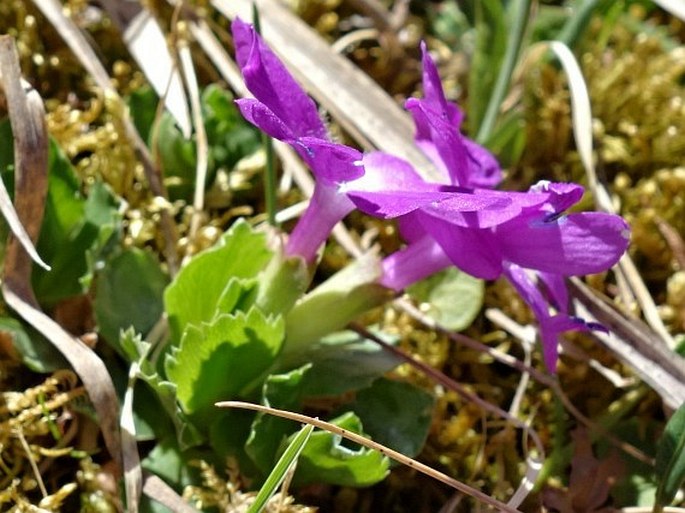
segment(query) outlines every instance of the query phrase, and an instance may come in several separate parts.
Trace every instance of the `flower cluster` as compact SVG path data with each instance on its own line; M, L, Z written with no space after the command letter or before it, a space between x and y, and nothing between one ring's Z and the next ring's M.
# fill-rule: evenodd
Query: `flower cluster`
M317 181L311 203L289 238L285 253L311 261L335 224L356 208L372 216L397 219L407 247L384 259L381 285L399 291L418 280L452 265L476 277L492 280L504 275L529 305L539 321L545 362L550 371L556 370L558 334L568 330L603 329L571 316L564 277L604 271L616 263L628 246L629 228L620 216L594 212L564 213L582 198L583 190L578 184L541 182L524 192L495 190L503 175L495 158L487 150L460 134L462 111L446 100L434 62L422 44L424 99L411 98L405 103L416 125L415 143L443 174L443 183L426 182L408 162L383 152L364 153L331 140L311 98L305 93L252 27L236 18L232 26L237 58L247 86L255 97L236 101L244 117L269 135L292 146L313 171Z

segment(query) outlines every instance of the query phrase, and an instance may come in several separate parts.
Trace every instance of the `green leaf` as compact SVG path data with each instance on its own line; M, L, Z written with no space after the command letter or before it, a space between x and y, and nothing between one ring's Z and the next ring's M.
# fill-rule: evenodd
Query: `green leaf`
M132 326L136 332L145 334L153 327L163 313L163 292L168 283L168 278L162 270L155 256L150 252L135 248L131 248L120 253L108 261L98 276L94 306L100 334L121 353L123 349L119 346L120 332Z
M146 383L155 394L167 418L171 420L175 430L179 446L183 449L200 444L203 439L196 427L192 424L185 413L181 411L176 399L176 388L174 384L161 378L152 362L147 359L151 347L149 343L144 340L130 328L122 332L119 345L130 362L137 362L140 368L138 377Z
M91 273L91 265L103 255L109 244L119 233L121 217L118 211L118 201L104 183L97 182L92 185L86 198L81 194L79 184L71 164L55 143L51 141L49 156L49 188L46 202L45 215L37 247L38 251L51 266L52 270L48 272L36 267L33 275L33 286L37 297L43 304L52 305L64 298L83 293L85 287L82 281Z
M246 451L246 442L250 435L256 414L252 411L228 408L216 408L212 413L209 429L209 446L218 459L226 462L228 457L233 459L237 462L242 477L251 482L258 483L264 479L265 473L258 469Z
M370 386L376 379L399 365L402 361L396 356L382 348L377 344L362 338L356 333L349 331L344 331L327 336L313 344L309 350L302 354L302 360L311 362L311 368L304 377L302 388L302 395L310 397L319 396L333 396ZM398 339L389 339L387 334L380 333L375 334L393 345Z
M164 409L160 398L149 384L143 380L138 380L135 384L134 394L133 415L135 426L136 439L139 441L154 441L171 436L176 436L173 420Z
M192 470L187 464L179 447L172 438L161 440L140 463L144 469L157 475L180 490L185 486L192 484L191 474Z
M478 130L476 141L481 144L487 141L492 133L506 96L514 69L518 59L527 23L531 15L531 0L511 0L507 6L507 15L508 21L506 31L507 37L504 54L501 59L501 64L497 64L497 76L491 90L489 90L487 107L482 117L479 121ZM482 3L491 9L497 1L486 0ZM472 72L469 77L471 87L476 78Z
M655 511L662 511L663 507L671 503L685 479L685 402L673 415L667 424L664 432L658 444L655 467L658 483Z
M372 386L358 392L356 400L350 407L359 417L363 423L365 431L376 441L412 458L420 452L425 442L431 423L434 400L431 395L411 384L380 378Z
M9 337L14 347L21 357L23 363L30 369L36 372L43 373L49 373L61 369L68 368L69 365L61 353L55 348L53 344L42 335L30 326L23 323L16 319L8 317L0 317L0 334L5 337Z
M273 466L279 448L283 442L294 430L296 426L291 421L259 412L253 422L251 432L245 448L247 453L265 476ZM262 404L272 407L287 410L296 410L300 409L301 389L302 380L311 366L307 365L284 374L271 375L266 379L262 391Z
M445 44L450 47L453 51L464 50L462 43L462 39L471 28L468 18L462 10L456 0L446 0L438 4L426 3L426 16L429 22L429 28L434 34L440 42Z
M495 154L502 168L506 168L514 165L519 162L525 148L526 140L525 120L522 112L515 110L511 110L501 116L498 124L493 133L486 142L487 148Z
M353 486L357 487L370 486L384 479L388 473L389 461L386 457L376 451L371 450L343 440L340 436L325 432L315 432L311 437L307 445L300 455L294 479L294 483L298 485L313 483L326 483L344 486ZM362 435L362 423L354 413L349 412L338 417L330 422L346 430L357 433Z
M172 116L165 112L161 117L158 127L158 132L156 140L157 148L160 158L170 200L189 200L193 195L196 170L196 145L194 141L185 139Z
M152 129L157 113L159 98L151 87L140 87L135 89L128 98L129 112L136 128L142 139L149 142Z
M219 313L218 306L227 286L235 287L236 283L230 284L231 278L244 279L256 277L265 267L272 254L267 246L265 234L254 232L245 221L239 219L220 240L217 245L195 256L188 265L183 267L164 293L165 309L168 315L173 344L177 344L186 327L190 324L198 326L201 322L209 322Z
M208 165L206 186L213 184L218 168L232 169L239 160L255 152L259 146L259 132L244 120L233 103L233 97L230 92L215 85L210 85L202 92L201 105L208 145ZM194 190L196 162L195 141L185 139L171 115L164 112L160 120L156 141L164 172L169 195L172 200L178 199L191 200ZM152 129L159 99L150 88L144 88L130 95L129 104L135 124L144 139L152 143Z
M218 168L222 167L230 170L241 159L255 152L260 147L260 138L259 133L256 129L246 122L234 104L233 97L230 92L215 85L209 85L203 92L201 100L206 132L210 149L210 172L214 173Z
M267 318L258 310L253 308L248 313L238 312L233 315L222 314L212 322L188 326L184 334L179 347L166 360L166 375L177 387L177 397L185 412L192 414L212 409L215 402L236 397L251 385L271 367L282 345L284 324L281 318Z
M260 513L268 501L275 493L285 479L288 473L296 463L299 456L310 438L313 431L314 427L310 425L306 425L295 435L281 456L258 493L253 503L249 508L247 513Z
M447 269L409 287L408 292L417 300L428 304L429 308L426 313L447 329L458 331L465 329L471 324L480 311L484 297L484 282L452 267Z

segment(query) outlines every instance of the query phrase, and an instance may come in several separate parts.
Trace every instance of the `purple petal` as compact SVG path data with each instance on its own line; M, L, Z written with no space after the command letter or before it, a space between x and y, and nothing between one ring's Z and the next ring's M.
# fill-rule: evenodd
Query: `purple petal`
M543 350L543 355L545 364L548 370L552 373L556 372L558 357L558 341L561 334L567 331L580 331L584 332L597 331L607 331L605 327L596 323L587 323L582 319L564 314L559 314L554 316L548 317L540 322L540 333Z
M365 174L357 180L341 185L340 191L347 193L359 209L370 215L383 218L398 217L419 208L449 199L451 210L472 212L485 208L498 208L505 203L502 198L476 194L467 189L454 189L438 184L425 182L416 172L410 164L399 158L380 152L375 152L364 156L363 161Z
M503 177L500 166L495 157L487 150L473 141L464 136L463 143L468 155L469 172L468 173L468 187L492 189L502 181Z
M422 209L416 211L415 216L427 233L436 240L454 264L463 271L476 277L484 279L496 279L502 272L502 255L495 236L491 230L464 228L428 215Z
M548 292L553 306L558 311L564 313L568 313L569 309L569 295L565 279L562 275L554 273L542 272L537 273Z
M297 136L308 136L326 138L326 129L318 114L315 104L300 87L282 63L267 46L251 25L237 18L232 22L232 31L236 52L236 59L242 71L247 87L257 99L263 103Z
M520 296L529 306L539 321L544 318L549 316L549 306L542 294L535 284L529 276L528 272L519 266L509 262L504 263L504 269L506 276L510 282L515 288Z
M605 271L615 264L626 250L629 242L629 227L621 217L604 213L589 212L573 214L540 222L530 222L524 219L516 219L495 228L502 253L506 259L524 267L569 276L590 274Z
M506 276L524 301L529 305L538 321L540 329L540 340L542 345L544 362L548 370L552 373L556 372L558 356L558 336L563 332L570 329L576 329L576 325L572 321L570 317L564 314L552 316L549 311L549 307L542 294L525 270L515 264L506 263L504 267Z
M330 184L338 184L357 179L365 174L362 162L363 155L359 150L327 140L309 137L302 137L294 141L288 141L298 152L312 170L318 180L323 180Z
M539 208L547 200L547 195L541 194L498 191L493 191L485 189L472 189L474 194L493 201L491 208L472 212L464 212L458 203L454 204L452 200L448 198L437 204L424 207L426 213L433 217L452 223L457 226L468 228L489 228L509 221L520 215L526 209ZM539 213L534 217L541 218Z
M284 141L285 140L293 139L295 136L290 128L265 105L255 99L240 99L235 101L243 117L268 135L276 139Z
M547 211L552 214L557 214L567 210L581 199L584 191L583 187L574 183L565 183L541 181L529 188L530 193L547 194Z
M456 128L451 125L446 112L434 110L433 106L428 101L411 98L405 104L405 108L410 111L417 127L416 141L421 143L421 147L434 145L435 151L430 150L433 155L437 154L449 173L452 185L468 186L468 156L467 151L462 141L463 138Z
M498 198L502 201L497 208L484 209L477 212L463 212L458 209L451 208L450 201L446 200L437 205L426 207L426 212L433 216L450 222L458 226L474 228L491 228L513 220L517 218L520 223L538 223L543 224L559 216L564 209L578 201L582 195L582 187L575 184L541 182L539 186L531 188L528 192L517 192L482 189L474 189L475 194Z
M451 103L447 102L437 68L426 47L425 41L421 43L423 73L422 77L424 93L424 98L433 109L441 113L449 122L453 126L455 130L459 130L463 118L463 114L457 106Z
M436 66L426 49L426 45L422 42L424 100L410 99L404 105L412 114L416 127L415 143L439 169L449 177L451 183L465 187L479 187L492 188L503 178L499 165L490 152L462 135L459 130L464 115L459 108L446 100L438 72Z
M409 213L398 218L398 228L401 236L409 245L423 238L427 233L422 224L420 219L422 214L418 210Z

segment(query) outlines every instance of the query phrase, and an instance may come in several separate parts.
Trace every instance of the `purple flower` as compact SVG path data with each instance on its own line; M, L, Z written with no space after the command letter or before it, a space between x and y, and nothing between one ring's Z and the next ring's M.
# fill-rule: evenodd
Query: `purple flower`
M326 239L335 224L356 207L376 217L389 218L406 214L424 205L436 205L445 200L449 200L448 211L473 213L484 208L500 208L510 203L507 197L495 195L475 194L472 190L441 184L433 184L423 181L409 164L396 157L379 152L364 155L357 150L331 141L312 99L304 92L279 60L261 39L252 26L236 18L232 25L237 60L248 88L255 95L254 99L241 99L236 102L244 117L269 135L290 144L311 168L316 178L316 185L309 207L293 231L286 247L287 255L299 255L312 262L318 248Z
M616 263L626 249L629 241L629 227L620 216L594 212L565 214L566 210L582 198L583 188L575 184L541 182L524 193L491 191L487 189L497 184L502 177L493 155L459 133L462 115L458 108L446 101L434 63L422 45L424 70L423 79L425 99L409 99L406 105L413 115L416 127L415 143L444 171L445 180L455 185L475 187L474 195L506 195L510 202L498 209L485 209L473 212L451 210L449 199L413 210L400 218L400 230L409 245L383 260L383 285L398 291L418 280L445 268L451 264L476 277L493 280L504 274L534 311L539 322L546 364L551 372L556 369L557 335L568 330L603 329L599 325L587 323L568 314L568 296L563 277L604 271ZM531 269L547 287L552 302L547 301L523 268ZM552 306L558 311L555 315L549 314Z

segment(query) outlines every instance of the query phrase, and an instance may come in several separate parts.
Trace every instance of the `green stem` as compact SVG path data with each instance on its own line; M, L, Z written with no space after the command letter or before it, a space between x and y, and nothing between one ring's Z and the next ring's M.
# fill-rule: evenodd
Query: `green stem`
M513 71L518 58L520 48L530 12L531 0L518 0L511 5L512 13L512 23L508 34L506 51L484 116L476 138L477 142L484 144L488 139L493 131L498 114L510 83Z
M276 216L277 203L276 184L276 173L274 161L274 157L273 142L269 136L262 134L262 142L266 155L266 162L264 182L265 206L268 222L272 226L277 227Z

